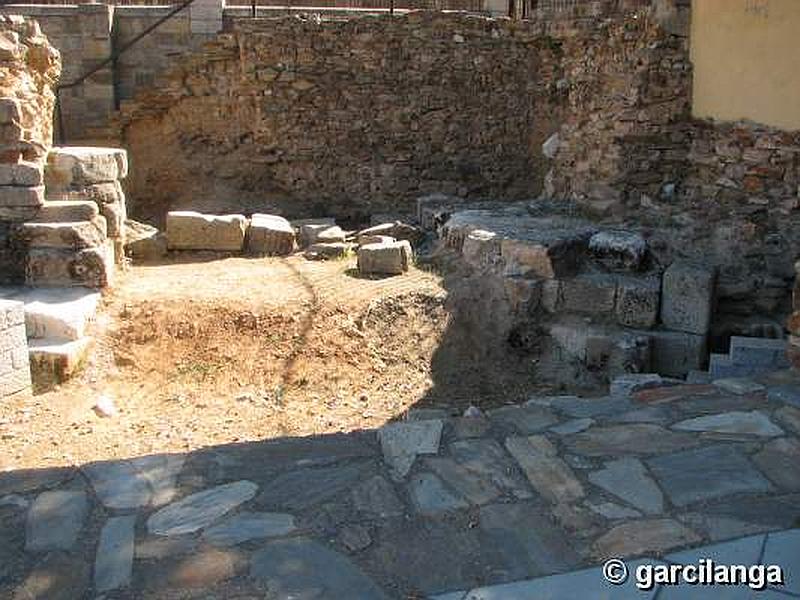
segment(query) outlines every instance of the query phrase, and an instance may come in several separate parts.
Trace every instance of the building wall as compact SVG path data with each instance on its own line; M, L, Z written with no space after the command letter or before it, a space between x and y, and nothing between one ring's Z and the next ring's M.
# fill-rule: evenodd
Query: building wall
M696 117L730 121L747 120L789 130L800 130L800 53L797 34L800 30L800 2L796 0L694 0L692 7L691 57L694 66L693 113Z

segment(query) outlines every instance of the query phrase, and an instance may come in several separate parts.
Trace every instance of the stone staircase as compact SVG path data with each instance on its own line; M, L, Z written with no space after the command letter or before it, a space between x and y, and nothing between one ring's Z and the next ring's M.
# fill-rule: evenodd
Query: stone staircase
M715 380L724 378L755 377L774 370L790 368L790 364L786 354L787 348L787 342L781 339L753 338L732 336L729 354L713 353L710 356L708 373L711 379Z

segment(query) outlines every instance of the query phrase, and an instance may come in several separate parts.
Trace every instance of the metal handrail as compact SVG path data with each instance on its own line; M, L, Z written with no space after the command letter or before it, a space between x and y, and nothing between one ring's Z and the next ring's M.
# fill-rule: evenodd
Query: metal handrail
M70 83L57 85L55 91L55 106L58 116L59 137L62 144L66 141L63 116L61 107L60 92L63 89L68 89L73 88L83 83L90 77L110 65L115 63L119 57L161 25L192 4L196 0L185 0L169 12L154 23L146 28L121 47L112 49L111 55L106 59L97 64L88 71Z

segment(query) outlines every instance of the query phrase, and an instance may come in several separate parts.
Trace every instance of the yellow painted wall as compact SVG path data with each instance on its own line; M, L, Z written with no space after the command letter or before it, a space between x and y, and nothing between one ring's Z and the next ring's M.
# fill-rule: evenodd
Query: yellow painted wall
M692 0L691 54L694 67L693 100L693 113L696 117L732 121L745 119L789 130L800 130L800 0Z

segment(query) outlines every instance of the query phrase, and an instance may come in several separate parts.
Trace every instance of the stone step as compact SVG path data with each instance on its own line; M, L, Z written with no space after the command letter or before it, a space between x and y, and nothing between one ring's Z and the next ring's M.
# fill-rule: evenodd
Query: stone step
M100 297L100 293L81 288L41 288L26 290L15 298L24 302L26 331L28 339L47 339L64 342L78 340L86 335L88 325L94 319Z
M781 339L757 338L732 336L730 346L730 358L733 364L745 366L764 367L769 367L773 369L789 368L789 363L786 353L786 341Z
M115 267L114 262L114 249L112 240L107 240L104 245L80 250L57 248L31 248L27 257L25 268L26 285L54 287L81 286L93 288L104 288L112 285Z
M747 365L737 364L732 360L730 355L725 354L711 353L709 361L709 373L712 380L742 377L754 377L775 369L771 366Z
M28 248L55 248L76 250L96 247L104 244L107 237L107 229L106 220L98 216L91 220L83 221L55 222L26 222L21 225L18 234Z
M29 354L31 373L34 389L40 392L51 388L66 381L76 374L85 363L93 344L93 338L86 336L79 339L65 342L60 340L42 339L34 339L29 341Z
M41 207L32 222L41 223L45 223L58 222L63 223L81 221L91 221L99 215L98 207L96 203L91 201L57 201L47 200Z

